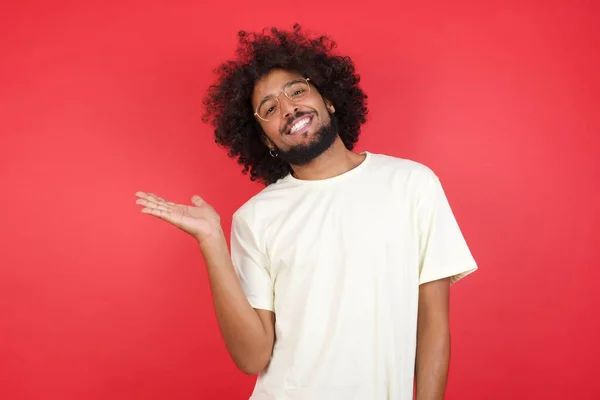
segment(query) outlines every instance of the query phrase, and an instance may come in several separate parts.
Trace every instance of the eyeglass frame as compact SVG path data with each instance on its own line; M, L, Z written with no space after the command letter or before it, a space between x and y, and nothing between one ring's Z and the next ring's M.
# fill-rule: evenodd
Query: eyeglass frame
M274 97L278 103L278 107L280 107L279 99L278 98L282 93L291 101L295 103L297 102L295 101L289 97L285 91L288 85L298 80L304 80L308 86L308 91L307 95L311 94L311 86L309 82L311 78L307 78L301 77L303 78L296 79L289 82L285 85L284 89L275 96ZM256 108L254 114L254 116L258 117L261 121L268 122L272 120L262 118L258 113L258 109L262 103L262 101Z

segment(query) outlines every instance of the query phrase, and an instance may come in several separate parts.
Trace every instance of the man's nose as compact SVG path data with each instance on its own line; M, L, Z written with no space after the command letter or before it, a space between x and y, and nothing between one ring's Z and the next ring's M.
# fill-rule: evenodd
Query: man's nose
M298 108L298 104L291 101L290 99L285 96L281 96L279 100L280 102L280 113L283 118L286 119L294 115Z

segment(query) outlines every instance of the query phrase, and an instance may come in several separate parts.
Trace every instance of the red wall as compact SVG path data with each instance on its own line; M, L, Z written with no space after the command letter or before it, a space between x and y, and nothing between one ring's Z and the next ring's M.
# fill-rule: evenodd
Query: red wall
M120 400L149 399L247 399L254 380L237 372L227 355L214 319L210 293L199 249L184 233L139 212L134 195L136 190L152 191L182 203L198 192L220 210L228 231L231 213L259 188L239 172L241 168L214 145L211 130L200 122L202 95L213 78L212 69L221 61L233 55L237 29L257 29L274 24L287 28L295 21L316 32L332 34L342 52L354 58L370 100L371 115L358 148L414 159L430 166L439 174L481 270L454 287L452 302L453 355L447 399L593 399L600 390L597 364L600 353L598 266L600 94L600 10L592 1L512 2L368 2L354 6L315 1L297 3L236 1L205 6L198 2L15 2L0 13L0 236L0 399Z

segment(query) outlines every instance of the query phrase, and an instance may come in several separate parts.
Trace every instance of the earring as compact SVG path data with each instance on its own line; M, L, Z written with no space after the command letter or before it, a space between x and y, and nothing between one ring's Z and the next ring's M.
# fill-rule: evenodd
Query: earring
M271 157L277 157L278 154L271 149L269 149L269 153Z

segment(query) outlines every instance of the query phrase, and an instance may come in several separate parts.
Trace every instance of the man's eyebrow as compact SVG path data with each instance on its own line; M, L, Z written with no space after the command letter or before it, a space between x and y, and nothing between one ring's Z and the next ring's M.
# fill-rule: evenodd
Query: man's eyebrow
M302 78L295 78L285 83L281 88L280 93L288 86L293 83L297 82L302 81ZM274 97L274 95L272 94L265 96L258 105L257 108L261 108L259 107L270 98Z
M265 96L259 104L258 103L257 109L261 107L266 101L273 97L272 95L268 95L266 96Z

